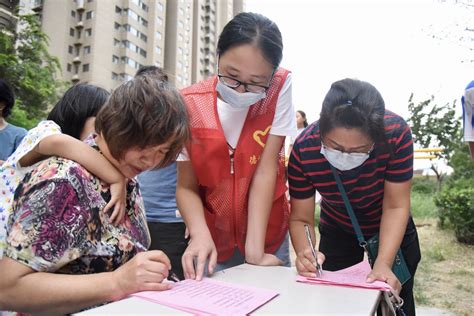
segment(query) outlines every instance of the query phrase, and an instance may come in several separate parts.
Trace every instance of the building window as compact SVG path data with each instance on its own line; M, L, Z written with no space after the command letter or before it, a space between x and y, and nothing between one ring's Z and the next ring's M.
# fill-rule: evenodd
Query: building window
M161 54L162 52L162 51L161 47L156 47L155 50L157 54Z
M119 23L115 22L114 24L114 28L117 30L118 30L122 27L121 26Z
M82 71L85 72L89 72L89 64L84 64L83 67Z
M163 25L163 19L161 17L157 17L157 21L158 25Z
M179 61L177 63L177 67L178 69L182 69L183 64L181 63L183 62Z
M92 29L90 28L85 30L85 35L86 37L90 37L92 34Z
M69 32L70 36L74 36L75 34L75 30L72 28L70 28Z
M178 47L178 52L181 56L183 53L183 49L180 47Z
M155 63L156 68L157 67L161 67L161 62L157 61Z
M133 3L145 11L148 12L148 6L141 0L132 0Z
M143 57L147 57L147 53L144 49L140 48L139 49L139 54L143 56Z
M73 48L70 44L68 47L68 52L69 54L73 54Z
M156 35L157 39L160 40L162 39L162 33L158 31L157 30Z
M122 11L122 9L120 7L116 6L115 7L115 12L117 13L121 13Z
M91 52L91 46L85 46L84 49L84 55L92 53Z
M68 63L67 66L67 71L70 72L71 72L72 68L72 65Z
M141 66L141 64L140 64L131 58L127 57L122 57L121 60L123 64L127 64L132 67L138 70Z
M134 77L126 73L121 73L120 76L121 79L127 81L134 79L132 78Z
M119 42L121 41L115 38L114 39L114 46L119 46L121 42Z
M178 23L178 27L180 28L184 28L184 24L183 21L179 20Z
M118 56L114 55L112 57L112 62L115 64L119 64L120 59L119 58Z
M163 12L164 8L162 3L160 1L157 6L158 10L162 12Z
M92 19L93 17L93 11L88 11L86 14L86 20Z
M71 10L71 17L75 18L76 14L77 13L73 10Z

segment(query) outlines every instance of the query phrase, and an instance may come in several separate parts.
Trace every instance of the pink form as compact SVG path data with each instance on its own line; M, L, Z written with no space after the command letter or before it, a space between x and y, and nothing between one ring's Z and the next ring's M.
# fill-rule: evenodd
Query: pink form
M348 268L337 271L323 271L322 277L311 277L297 276L297 281L299 282L315 284L336 285L340 286L353 287L372 289L383 291L390 291L391 287L387 283L379 281L375 281L371 284L366 282L367 275L371 272L371 268L368 262L365 260Z
M131 295L164 305L197 315L246 315L263 305L279 294L275 291L233 284L208 278L205 278L201 281L197 281L188 279L174 284L172 289L165 291L151 291L139 292Z

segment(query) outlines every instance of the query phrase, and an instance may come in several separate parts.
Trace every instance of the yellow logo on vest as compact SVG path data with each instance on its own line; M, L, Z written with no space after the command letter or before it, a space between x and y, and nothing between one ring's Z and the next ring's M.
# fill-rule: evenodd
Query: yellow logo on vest
M253 138L257 143L263 147L265 146L265 144L262 140L262 138L263 138L267 135L270 130L272 126L270 124L264 131L258 130L256 130L253 134Z

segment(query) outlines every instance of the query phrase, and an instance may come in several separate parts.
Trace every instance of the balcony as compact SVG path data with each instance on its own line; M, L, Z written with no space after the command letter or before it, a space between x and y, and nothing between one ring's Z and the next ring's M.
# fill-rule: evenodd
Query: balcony
M38 12L42 11L43 7L43 0L34 0L32 3L32 9L33 11L38 13Z
M76 0L77 2L77 11L84 11L85 9L84 4L84 0Z
M76 25L76 27L75 25L76 29L81 29L85 26L84 25L83 21L79 21Z
M80 79L78 75L79 74L74 74L71 79L72 82L75 83L79 81Z
M81 63L81 61L80 56L76 56L73 60L73 63L77 64Z

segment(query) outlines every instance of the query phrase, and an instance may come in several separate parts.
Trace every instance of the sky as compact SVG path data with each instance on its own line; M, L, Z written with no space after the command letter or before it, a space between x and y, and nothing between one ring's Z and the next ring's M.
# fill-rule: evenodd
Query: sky
M381 93L388 108L408 119L408 99L413 91L415 101L422 101L434 94L435 100L442 104L458 99L458 103L465 86L474 78L474 61L468 64L467 60L474 60L473 52L458 43L458 33L469 23L474 27L467 17L468 11L450 2L445 2L426 0L397 1L377 0L372 1L310 0L246 0L246 10L263 14L277 23L283 36L284 48L282 66L293 72L293 97L295 109L305 111L311 122L318 118L323 98L329 89L332 82L345 78L355 78L372 83Z
M408 103L409 98L412 92L416 103L434 96L437 103L442 104L456 100L461 116L461 107L460 98L466 85L474 78L474 40L466 38L466 27L474 30L474 4L472 0L466 0L472 7L457 5L452 1L420 0L377 0L367 1L353 0L246 0L246 11L261 13L277 23L282 34L284 46L282 66L293 72L293 99L295 110L303 110L307 115L309 123L318 119L324 97L333 82L345 78L355 78L369 82L377 88L384 98L386 107L405 118L409 118ZM430 161L416 159L415 169L427 168ZM469 33L474 37L474 31Z

